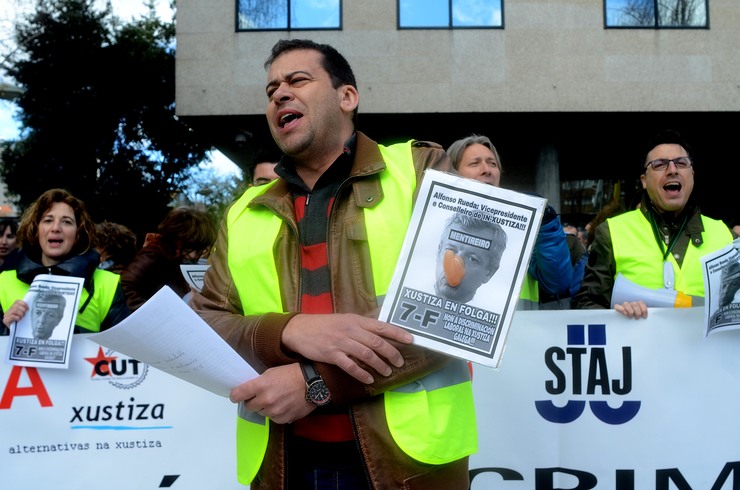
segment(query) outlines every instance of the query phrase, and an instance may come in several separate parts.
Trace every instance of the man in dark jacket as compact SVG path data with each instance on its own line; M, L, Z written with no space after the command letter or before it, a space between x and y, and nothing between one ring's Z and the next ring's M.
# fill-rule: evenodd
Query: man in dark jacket
M597 227L581 289L573 299L573 308L610 308L615 279L619 273L633 283L654 290L662 288L680 291L689 296L704 296L703 274L701 268L701 257L725 246L733 240L733 234L723 222L703 216L692 195L694 187L694 164L689 144L676 131L662 131L648 143L640 177L644 192L639 208L608 219ZM615 310L631 318L647 318L647 304L642 299L613 305Z

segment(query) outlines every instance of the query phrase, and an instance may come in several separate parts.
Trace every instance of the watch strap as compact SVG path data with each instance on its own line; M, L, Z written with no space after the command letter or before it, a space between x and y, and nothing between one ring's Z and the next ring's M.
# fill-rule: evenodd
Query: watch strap
M305 361L299 362L305 381L308 385L313 380L320 377L313 363Z
M331 400L331 395L322 378L312 363L307 361L299 363L303 374L306 386L306 392L305 397L306 401L317 406L322 406L328 404Z

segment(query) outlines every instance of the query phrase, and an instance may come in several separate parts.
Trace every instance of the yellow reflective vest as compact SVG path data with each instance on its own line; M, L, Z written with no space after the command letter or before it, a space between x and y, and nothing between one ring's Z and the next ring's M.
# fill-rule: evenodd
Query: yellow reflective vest
M88 303L89 295L87 290L83 288L80 298L79 307L85 306L83 311L77 313L75 325L92 332L99 332L101 325L107 316L113 302L116 290L120 279L120 275L101 269L96 269L93 274L94 294ZM15 300L24 298L29 289L30 285L18 279L14 270L0 272L0 301L3 311L7 311Z
M537 310L539 305L539 284L537 280L532 277L528 272L524 277L517 307L518 310Z
M396 444L410 457L427 464L443 464L458 460L477 451L477 433L471 380L467 363L455 358L444 369L383 394L387 424ZM227 218L229 242L228 251L229 267L246 316L283 310L278 276L273 255L273 244L283 222L265 207L249 208L249 202L268 189L269 185L250 188L230 209ZM387 167L380 175L384 198L378 205L363 210L371 259L376 296L381 299L387 292L404 238L404 233L399 233L399 223L410 223L416 179L411 152L411 142L387 146L378 145ZM251 482L262 464L269 438L269 421L253 412L243 411L241 404L237 423L237 461L239 481L245 485Z
M657 246L653 230L649 221L640 210L635 210L607 219L610 232L617 273L622 273L624 277L641 286L653 289L664 289L663 268L663 251ZM675 280L674 289L691 296L704 296L704 287L701 257L723 247L732 242L731 232L723 222L701 215L704 230L702 234L703 244L696 246L690 242L680 268L672 254L665 259L672 264Z

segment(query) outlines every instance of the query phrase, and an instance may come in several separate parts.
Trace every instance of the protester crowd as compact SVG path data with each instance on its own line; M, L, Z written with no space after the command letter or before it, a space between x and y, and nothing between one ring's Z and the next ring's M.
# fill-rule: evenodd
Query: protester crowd
M0 335L9 335L10 324L21 319L30 308L22 299L38 274L55 274L85 278L84 295L74 332L95 332L109 328L137 309L163 287L167 286L187 302L193 290L179 267L185 264L207 264L211 249L216 239L217 225L205 210L196 206L178 206L171 209L159 224L157 230L146 233L141 244L135 232L125 225L105 220L95 224L84 202L62 189L50 189L29 206L21 217L0 217L0 272L9 271L0 278L4 290L0 295L0 313L3 317ZM274 149L255 151L249 177L252 186L261 186L279 177L273 172L280 155ZM96 320L87 320L92 310L88 303L94 299L93 305L102 300Z
M139 246L132 231L116 222L93 223L84 203L61 188L48 190L16 220L0 219L0 302L4 334L30 310L23 297L37 274L75 276L85 279L76 332L95 332L114 326L167 284L261 374L232 390L231 399L241 405L237 431L237 462L242 480L253 489L310 488L316 478L332 482L334 488L468 488L467 457L477 449L475 430L462 414L473 408L470 376L465 363L412 344L409 333L376 319L389 277L381 271L395 265L401 246L388 238L405 235L415 191L426 169L442 170L499 187L504 167L492 140L480 134L463 135L446 150L434 142L412 140L385 147L354 127L360 95L348 61L331 46L298 39L277 42L267 60L267 122L281 154L255 158L254 183L228 210L220 223L213 223L205 212L195 207L175 207ZM556 309L609 308L615 279L619 273L645 288L674 288L694 296L704 296L701 257L730 244L738 235L724 223L702 214L694 194L694 177L702 162L695 161L690 144L676 131L665 130L646 144L642 161L634 163L644 194L638 208L624 210L615 200L589 224L566 224L552 205L545 210L519 301L518 309ZM439 295L461 298L465 271L475 271L479 258L447 240L440 241L437 260L460 267L454 280L438 265ZM210 264L202 291L193 290L184 279L179 265L200 262ZM614 305L614 309L630 318L647 318L648 304L639 300ZM501 250L479 271L472 292L497 272ZM455 411L438 410L437 404L455 404ZM254 440L266 441L255 449Z

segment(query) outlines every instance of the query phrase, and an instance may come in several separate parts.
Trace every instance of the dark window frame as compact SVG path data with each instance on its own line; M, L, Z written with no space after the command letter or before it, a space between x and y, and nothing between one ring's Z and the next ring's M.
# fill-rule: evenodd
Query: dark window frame
M240 0L235 0L235 32L263 32L286 31L339 31L343 30L343 0L338 0L338 9L339 21L337 27L290 27L291 19L291 2L300 0L287 0L287 27L281 27L271 28L267 27L255 28L241 28L239 24L239 12ZM269 2L273 0L263 0Z
M686 25L659 25L659 15L655 14L654 16L652 25L608 25L607 20L608 4L617 0L603 0L603 17L604 29L639 29L662 30L708 30L710 27L710 19L709 0L702 0L704 3L706 15L706 20L705 24L700 26ZM653 0L654 7L653 11L658 13L660 0Z
M504 29L505 23L505 13L504 4L505 0L491 0L500 2L501 20L501 26L458 26L452 25L452 4L454 0L448 0L448 26L401 26L401 9L400 4L402 0L396 0L396 6L397 30L459 30L482 29Z

